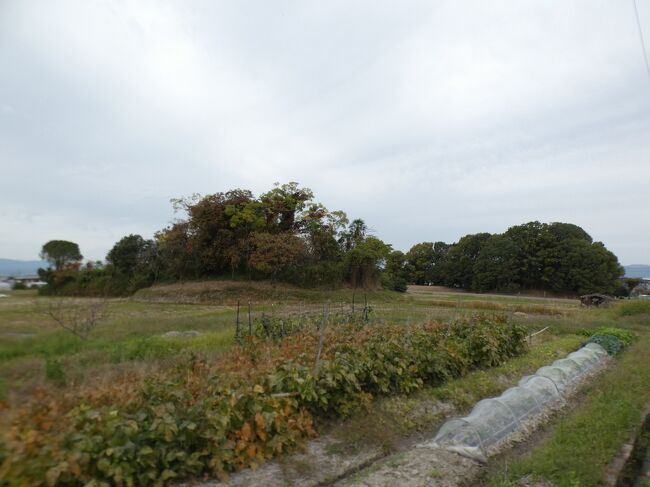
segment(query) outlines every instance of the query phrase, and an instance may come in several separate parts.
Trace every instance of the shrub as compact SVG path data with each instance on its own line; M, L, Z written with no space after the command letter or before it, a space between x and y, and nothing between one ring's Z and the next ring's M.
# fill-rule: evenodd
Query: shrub
M12 286L12 290L24 290L28 289L25 283L19 281L15 281Z

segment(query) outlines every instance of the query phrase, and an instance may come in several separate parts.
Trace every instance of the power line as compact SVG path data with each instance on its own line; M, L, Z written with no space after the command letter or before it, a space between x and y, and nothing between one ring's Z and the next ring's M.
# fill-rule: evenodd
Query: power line
M634 9L640 38L641 45L645 63L646 68L648 75L650 81L650 64L648 60L648 55L646 49L639 15L636 0L633 0Z

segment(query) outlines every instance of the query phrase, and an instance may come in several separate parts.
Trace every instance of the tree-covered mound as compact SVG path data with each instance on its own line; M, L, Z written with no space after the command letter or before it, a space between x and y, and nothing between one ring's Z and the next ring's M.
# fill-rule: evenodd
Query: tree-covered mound
M457 243L425 242L415 245L405 254L370 233L365 222L360 219L350 221L344 211L331 211L315 200L311 190L291 181L256 197L251 191L239 189L203 196L197 195L172 201L180 218L148 239L135 235L125 236L115 244L106 257L106 261L80 265L81 254L76 243L64 241L51 241L45 244L41 255L51 263L51 267L39 273L48 284L43 293L98 295L126 295L153 283L217 278L280 281L304 287L336 287L346 285L365 288L383 287L404 292L408 283L441 285L475 291L513 292L531 289L570 294L594 292L615 293L619 289L623 270L614 254L600 242L596 242L581 228L573 224L532 222L512 227L502 234L478 233L464 236Z
M616 294L621 286L620 279L624 272L615 255L607 249L602 242L596 242L579 226L566 223L541 223L536 221L512 227L502 234L479 233L464 236L457 243L449 245L443 242L426 242L414 245L406 255L406 262L414 281L421 284L428 283L482 292L492 291L515 292L522 290L546 290L558 293L580 294L594 292Z

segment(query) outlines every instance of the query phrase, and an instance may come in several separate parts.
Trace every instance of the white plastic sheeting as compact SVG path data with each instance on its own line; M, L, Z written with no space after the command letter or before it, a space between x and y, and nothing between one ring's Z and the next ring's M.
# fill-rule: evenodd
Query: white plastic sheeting
M577 351L570 354L565 358L557 360L549 366L541 367L534 375L522 377L517 386L506 390L500 397L485 399L477 403L469 415L463 418L449 420L441 428L433 441L423 446L448 449L478 460L485 460L489 455L492 448L506 440L515 433L524 429L527 423L535 420L546 409L563 401L563 394L568 388L577 383L609 354L598 344L590 343Z

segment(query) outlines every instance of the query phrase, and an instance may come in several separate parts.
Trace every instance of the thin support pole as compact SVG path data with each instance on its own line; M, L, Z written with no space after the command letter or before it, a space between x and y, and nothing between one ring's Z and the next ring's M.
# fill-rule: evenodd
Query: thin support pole
M237 343L241 345L241 341L240 320L240 302L238 299L237 303L236 318L236 331L235 338Z
M329 302L323 305L323 317L322 324L319 331L319 342L315 361L315 365L314 369L315 371L315 375L317 375L319 370L320 362L320 358L323 346L324 338L324 332L327 325L329 312Z
M248 335L251 336L252 336L252 328L251 309L251 304L249 300L248 305Z

